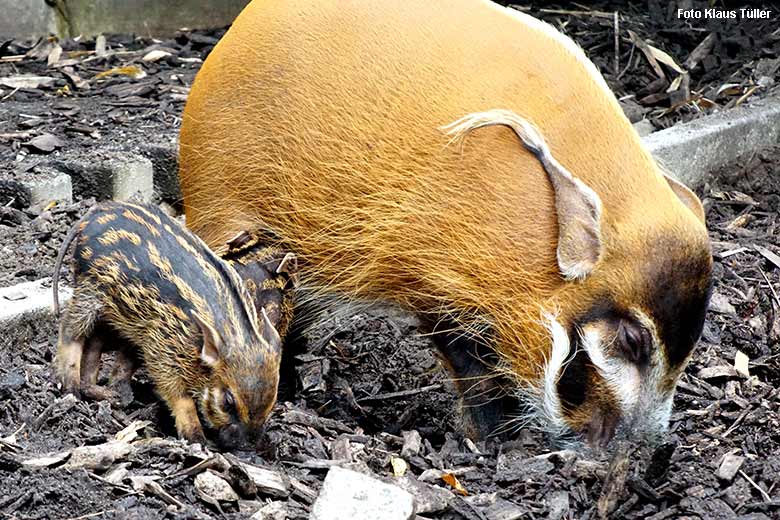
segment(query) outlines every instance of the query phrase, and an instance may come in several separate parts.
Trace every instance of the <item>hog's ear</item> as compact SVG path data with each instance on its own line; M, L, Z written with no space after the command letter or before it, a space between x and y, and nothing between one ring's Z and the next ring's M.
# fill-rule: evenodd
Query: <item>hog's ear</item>
M705 223L705 214L703 206L697 195L691 190L683 184L670 176L664 173L664 176L668 184L672 190L677 196L680 201L693 212L696 217L703 223Z
M559 230L557 256L560 273L568 280L584 279L593 269L601 256L602 247L600 227L601 203L599 196L589 187L579 179L574 177L555 161L555 165L544 165L555 192L555 203Z
M207 366L212 367L216 365L220 358L220 352L222 345L221 337L214 327L205 321L199 313L192 311L191 314L194 320L198 325L201 331L203 340L200 352L200 360Z
M462 141L468 133L479 128L491 126L506 126L514 132L528 151L533 154L543 167L553 188L555 196L555 207L559 229L557 253L558 266L563 277L568 280L584 279L593 269L602 255L602 246L600 225L602 205L599 196L588 186L570 172L555 159L542 135L532 122L509 110L501 109L494 109L484 112L472 113L442 128L448 135L452 136L450 143Z
M261 312L263 320L262 333L262 339L266 341L272 348L277 349L281 348L282 340L276 328L271 322L265 309L261 307Z

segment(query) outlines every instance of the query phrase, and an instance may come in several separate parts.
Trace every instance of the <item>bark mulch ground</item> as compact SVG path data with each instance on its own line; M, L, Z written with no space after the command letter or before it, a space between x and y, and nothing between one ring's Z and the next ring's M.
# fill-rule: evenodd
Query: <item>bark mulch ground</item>
M780 149L774 149L718 171L701 190L713 242L716 287L703 338L679 386L669 435L659 447L636 446L628 440L617 441L609 454L554 451L534 432L523 431L514 440L474 443L459 434L454 393L427 338L419 335L414 320L387 310L329 319L287 348L281 398L269 424L265 448L260 452L220 453L174 440L171 420L142 372L133 382L134 400L123 408L61 395L52 384L51 363L56 341L56 323L51 319L31 321L0 340L0 518L246 518L263 508L269 518L306 518L329 467L339 464L395 482L416 493L422 518L450 519L571 518L728 518L759 519L780 517L780 251ZM26 46L19 42L0 42L0 78L26 74L53 78L35 86L0 86L0 176L0 224L0 286L50 276L57 249L70 224L94 202L78 196L75 204L31 212L14 182L63 155L109 146L132 150L174 140L184 99L201 61L222 33L186 32L164 42L108 35L105 55L97 55L95 40L61 42L57 67L45 63L57 50L53 41ZM613 19L592 13L620 8L620 23L647 44L665 51L681 65L710 33L720 34L706 56L718 58L690 68L690 90L722 107L735 104L763 77L777 79L777 70L764 74L768 61L778 59L777 27L745 25L746 35L720 33L717 26L690 27L668 18L662 2L594 2L585 9L569 3L560 8L591 13L536 13L561 26L585 47L620 96L633 95L642 114L659 127L715 109L698 99L669 111L674 100L642 92L657 76L640 49L623 35L619 47L622 76L611 77ZM214 478L230 483L235 495L205 485ZM741 85L728 93L711 94L729 81ZM677 77L661 64L670 84ZM24 59L7 59L36 49ZM769 86L755 89L751 96L770 90Z

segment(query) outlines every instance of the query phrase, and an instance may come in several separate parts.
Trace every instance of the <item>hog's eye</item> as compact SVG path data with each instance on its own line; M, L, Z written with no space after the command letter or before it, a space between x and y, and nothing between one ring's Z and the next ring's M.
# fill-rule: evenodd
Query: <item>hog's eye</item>
M236 406L235 399L231 391L226 389L223 393L223 406L224 410L230 413L234 412L236 410Z
M627 360L633 363L638 364L646 363L649 357L650 343L651 342L650 335L646 328L634 322L626 320L621 320L618 331L618 340L622 351Z

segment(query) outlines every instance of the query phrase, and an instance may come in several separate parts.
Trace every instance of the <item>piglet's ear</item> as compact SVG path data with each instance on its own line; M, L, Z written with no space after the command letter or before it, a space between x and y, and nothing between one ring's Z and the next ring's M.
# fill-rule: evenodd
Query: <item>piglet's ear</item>
M705 223L705 213L701 201L695 193L683 184L670 176L666 174L663 175L672 190L677 196L680 201L693 212L696 217L703 223Z
M583 279L594 269L602 254L602 246L600 225L602 205L599 196L587 185L571 173L554 158L543 137L533 124L512 111L499 109L470 114L442 128L452 138L451 143L461 141L467 134L476 129L489 126L505 126L511 129L521 141L524 147L534 155L544 168L555 194L555 207L559 229L557 253L558 266L563 277L568 280Z
M282 340L277 330L270 320L265 308L260 307L263 320L262 333L262 339L268 343L273 349L280 349L282 344Z
M285 273L291 281L294 287L298 287L299 283L298 268L298 261L297 256L293 253L287 253L280 262L276 270L276 274Z
M205 321L199 313L192 311L191 314L194 320L198 325L201 331L203 340L201 347L200 356L201 361L207 366L212 367L216 365L220 358L220 350L222 347L222 341L220 336L214 327Z

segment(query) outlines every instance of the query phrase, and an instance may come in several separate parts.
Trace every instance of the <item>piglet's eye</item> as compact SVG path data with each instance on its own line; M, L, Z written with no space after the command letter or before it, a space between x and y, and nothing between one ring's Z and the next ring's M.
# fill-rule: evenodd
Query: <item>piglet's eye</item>
M223 407L226 411L230 412L235 411L236 407L235 399L231 391L226 389L223 393Z
M650 334L644 327L636 323L625 320L621 320L618 332L618 340L623 353L627 360L636 364L641 364L646 362L649 356L650 342Z

